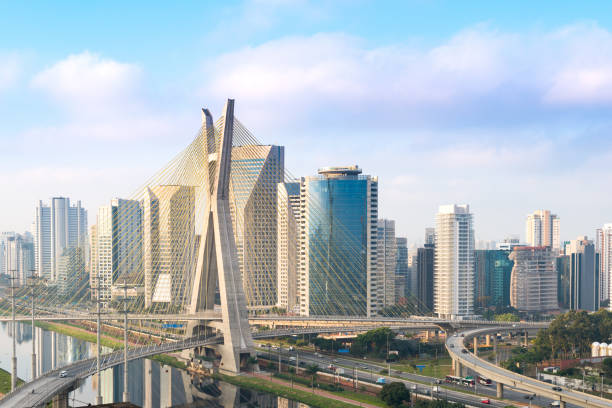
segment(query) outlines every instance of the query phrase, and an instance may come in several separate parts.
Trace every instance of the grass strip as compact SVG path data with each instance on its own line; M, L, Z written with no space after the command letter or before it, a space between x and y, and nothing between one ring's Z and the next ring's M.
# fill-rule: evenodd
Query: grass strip
M10 392L11 390L11 374L8 372L2 369L0 369L0 393L2 394L6 394ZM22 380L18 378L17 381L17 386L23 384L23 380Z
M311 407L330 408L351 408L359 405L357 400L354 405L325 397L312 393L271 382L261 378L248 377L244 376L230 376L218 373L213 376L219 380L239 386L276 395L292 400L301 402L310 405ZM383 404L378 406L384 407ZM344 393L340 395L344 396Z

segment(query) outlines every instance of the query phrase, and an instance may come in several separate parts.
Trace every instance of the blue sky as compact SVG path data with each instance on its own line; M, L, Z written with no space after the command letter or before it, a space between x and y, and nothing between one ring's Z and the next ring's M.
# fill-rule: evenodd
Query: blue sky
M0 231L29 229L36 201L60 194L81 200L91 213L114 196L126 196L191 141L199 126L199 107L208 106L217 116L226 97L237 98L237 114L262 142L286 145L286 165L294 175L313 175L320 166L358 163L369 174L380 176L380 215L397 220L398 233L415 242L422 240L424 227L432 225L438 204L469 202L474 213L477 239L500 239L509 234L523 234L525 214L539 208L549 208L562 218L562 239L593 234L594 228L612 220L612 146L610 112L612 105L612 2L360 1L252 0L248 1L159 3L155 2L0 2L0 184L5 197L1 205Z

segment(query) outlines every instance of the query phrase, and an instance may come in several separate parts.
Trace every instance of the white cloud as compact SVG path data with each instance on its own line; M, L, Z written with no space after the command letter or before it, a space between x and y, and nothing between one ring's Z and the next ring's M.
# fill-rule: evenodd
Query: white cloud
M138 106L137 100L138 86L141 74L140 68L134 64L122 63L109 59L104 59L100 55L84 52L80 54L72 55L58 62L34 76L31 82L32 87L43 91L64 107L76 113L98 116L110 113L118 113L133 109Z
M14 54L7 54L5 55L0 55L0 91L4 90L14 85L17 81L21 72L22 66L22 61L20 57Z
M565 106L585 106L612 102L612 33L592 23L579 23L549 32L504 33L481 24L462 31L443 42L430 48L409 47L402 44L393 44L382 47L370 47L360 39L337 33L322 33L307 37L288 37L227 53L205 63L206 79L202 93L215 98L235 97L251 111L260 113L263 106L272 114L265 118L269 122L301 118L308 120L313 116L335 115L342 124L355 115L370 114L387 123L393 116L398 123L423 112L430 118L436 116L436 111L477 113L492 110L500 116L511 110L530 112L534 110L549 111Z

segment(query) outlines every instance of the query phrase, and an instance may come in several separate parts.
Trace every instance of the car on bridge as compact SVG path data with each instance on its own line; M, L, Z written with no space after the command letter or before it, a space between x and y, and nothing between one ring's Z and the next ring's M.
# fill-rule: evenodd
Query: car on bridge
M60 378L64 378L67 377L68 373L66 370L64 370L60 372L59 375Z

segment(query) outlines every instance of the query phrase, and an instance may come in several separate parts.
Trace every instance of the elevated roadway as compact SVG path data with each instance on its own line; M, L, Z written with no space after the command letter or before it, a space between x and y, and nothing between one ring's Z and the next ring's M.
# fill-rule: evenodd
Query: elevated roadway
M89 358L44 374L33 381L27 382L0 400L0 408L6 408L42 407L54 399L65 395L76 387L81 381L95 373L97 369L96 358ZM223 339L222 336L206 337L201 336L173 342L167 342L160 345L150 345L128 349L128 361L166 353L221 343ZM330 332L336 332L346 329L342 327L328 327L326 328L309 328L269 330L253 333L253 338L260 339L288 335ZM101 369L104 370L123 363L124 359L123 349L102 355L101 362ZM372 326L355 327L355 331L370 330ZM66 377L60 377L61 371L66 371Z
M498 383L498 396L503 395L503 385L507 385L517 389L521 389L540 396L560 401L561 408L567 403L578 406L587 407L612 408L612 401L585 393L564 388L559 391L554 390L551 384L509 371L476 356L464 347L465 343L475 337L508 330L508 326L481 328L466 331L460 334L448 337L446 343L446 347L453 360L457 363L469 368L485 377L489 378ZM532 324L515 324L510 330L523 330L537 328Z

